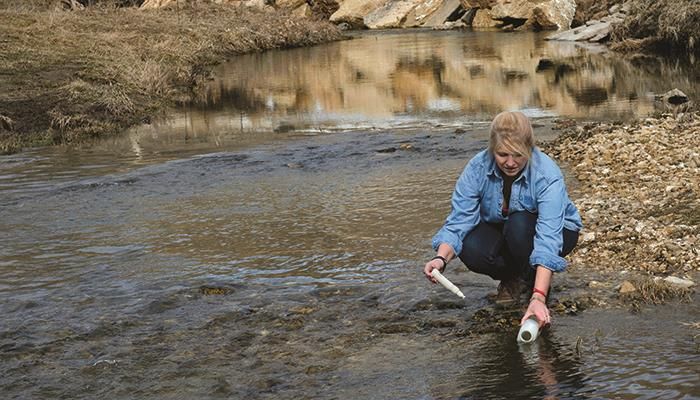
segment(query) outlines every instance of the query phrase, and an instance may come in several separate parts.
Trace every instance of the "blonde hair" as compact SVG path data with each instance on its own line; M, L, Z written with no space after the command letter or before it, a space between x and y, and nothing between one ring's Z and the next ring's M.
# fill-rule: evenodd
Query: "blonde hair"
M524 155L530 160L535 142L532 126L529 120L523 113L515 111L506 111L500 113L493 119L490 130L489 150L493 155L500 148Z

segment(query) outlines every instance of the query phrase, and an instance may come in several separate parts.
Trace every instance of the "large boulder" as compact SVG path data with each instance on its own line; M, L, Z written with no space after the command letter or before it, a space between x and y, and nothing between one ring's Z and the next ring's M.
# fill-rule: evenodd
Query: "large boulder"
M371 29L375 29L396 28L401 27L402 23L407 19L408 14L416 8L416 7L425 2L422 0L390 0L388 3L367 15L364 19L364 25Z
M575 12L576 6L575 0L499 0L498 4L494 5L491 9L491 14L493 19L497 19L517 26L522 25L529 27L544 29L559 29L557 30L569 29Z
M404 27L415 27L423 25L426 20L430 16L443 6L445 0L428 0L426 1L422 1L412 10L407 15L405 20L402 25Z
M444 25L454 13L462 9L461 5L460 0L444 0L439 7L431 14L426 18L422 25L426 27L440 27Z
M334 23L346 23L355 28L361 28L365 27L364 21L364 17L383 6L387 3L387 0L344 0L340 6L330 17L330 21Z
M471 22L471 26L474 28L494 28L501 24L501 22L497 21L492 18L490 10L486 9L478 9L475 14Z
M482 9L489 9L497 4L498 0L461 0L462 7L466 10L475 8Z

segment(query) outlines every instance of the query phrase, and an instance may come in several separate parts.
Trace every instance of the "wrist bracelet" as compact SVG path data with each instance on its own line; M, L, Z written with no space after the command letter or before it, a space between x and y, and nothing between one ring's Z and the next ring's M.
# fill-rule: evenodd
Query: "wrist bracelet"
M538 301L546 305L546 296L545 299L542 299L534 295L530 298L530 302L534 301Z
M532 291L534 295L536 293L542 295L545 299L547 298L547 294L543 291L535 287Z
M443 262L443 266L441 271L442 273L445 269L447 264L447 262L446 258L438 255L432 258L431 261L438 259L442 261Z

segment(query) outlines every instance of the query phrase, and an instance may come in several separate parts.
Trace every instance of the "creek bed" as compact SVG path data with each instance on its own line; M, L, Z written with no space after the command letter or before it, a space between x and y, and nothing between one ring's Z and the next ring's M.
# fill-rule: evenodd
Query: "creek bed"
M288 60L319 60L313 55L325 51L328 59L348 60L361 52L400 54L390 63L375 62L377 71L354 71L355 83L343 88L345 103L335 98L323 83L294 89L275 83L275 73L250 90L215 81L228 101L192 104L165 120L89 146L39 149L0 158L0 219L0 309L4 317L0 331L0 385L8 398L217 398L545 398L696 398L699 385L697 329L681 322L695 323L699 314L695 303L646 308L636 315L624 310L588 310L575 315L557 315L553 327L533 347L519 348L515 341L520 310L496 310L487 298L497 285L453 262L446 274L467 296L465 302L422 278L422 264L432 255L428 242L447 214L452 186L467 160L486 144L489 115L501 108L526 108L541 137L551 137L554 118L610 118L591 111L583 115L526 101L521 97L483 95L480 101L450 95L461 90L445 83L434 98L425 97L432 89L391 101L398 109L380 110L370 93L399 93L406 80L376 83L368 77L382 74L394 78L407 71L422 77L414 82L455 82L450 67L479 43L484 59L502 60L494 51L544 46L537 35L508 36L477 35L465 42L455 33L422 33L401 35L383 33L317 48L268 53L238 60L258 70L302 67ZM539 80L510 72L511 94L527 83L531 94ZM555 281L562 287L581 286L575 275L563 274ZM435 53L451 49L463 55L436 62ZM350 101L354 89L376 115ZM487 72L493 67L482 66L483 79L497 79ZM512 99L491 106L487 97ZM359 54L358 65L367 66L366 56ZM293 82L291 76L281 76L279 82ZM313 97L314 89L328 96Z

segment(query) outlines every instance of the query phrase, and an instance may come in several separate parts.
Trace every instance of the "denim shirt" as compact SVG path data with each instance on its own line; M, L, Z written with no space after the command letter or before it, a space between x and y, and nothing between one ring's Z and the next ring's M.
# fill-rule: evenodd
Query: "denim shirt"
M512 185L508 213L526 211L537 214L534 248L529 259L530 266L540 265L556 272L564 270L568 264L560 255L563 244L563 230L580 231L582 227L582 222L578 211L568 196L563 176L560 169L554 161L535 147L531 157L521 173ZM442 242L450 245L457 256L461 253L463 240L481 221L492 223L503 223L508 219L502 215L503 189L504 182L492 153L484 149L471 159L463 171L456 184L452 197L452 209L444 225L433 238L432 244L435 251Z

